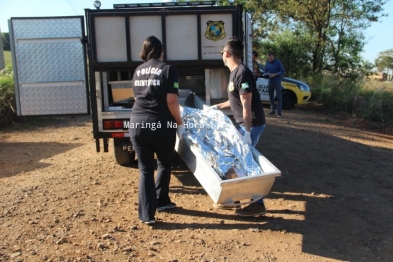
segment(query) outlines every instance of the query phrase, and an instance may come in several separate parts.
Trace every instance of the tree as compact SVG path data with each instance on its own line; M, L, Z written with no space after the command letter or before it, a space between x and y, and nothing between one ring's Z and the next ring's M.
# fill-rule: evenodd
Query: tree
M361 0L321 0L317 1L301 0L282 0L278 6L280 15L284 21L292 21L303 24L308 28L310 36L315 41L311 48L312 54L312 67L314 72L318 73L322 71L326 66L334 72L340 71L343 66L348 67L355 63L360 64L360 56L364 43L364 37L361 31L368 27L371 22L376 22L381 17L386 15L381 13L386 0L377 0L373 1Z
M285 30L274 35L274 41L267 40L263 42L261 46L262 54L267 54L268 51L274 51L276 57L282 62L285 69L285 75L290 76L296 78L303 78L308 77L311 72L311 53L307 51L305 47L309 46L312 40L308 38L308 35L301 32L301 29L295 31L289 30Z
M9 51L11 50L10 47L9 33L1 33L1 35L3 43L3 50L5 51Z
M391 70L393 76L393 48L388 50L380 52L376 60L375 59L375 64L379 71L384 71L382 70L386 69L388 73L390 69Z
M251 15L251 19L253 43L260 42L269 38L270 33L284 30L285 26L281 20L277 1L251 0L235 0L234 4L241 4L245 10ZM225 6L230 5L229 0L219 0L215 2L219 5Z
M281 33L288 30L294 33L292 37L302 44L302 51L309 60L306 64L311 65L311 71L317 74L321 73L325 70L345 76L353 76L358 73L363 64L361 56L365 43L365 38L363 32L372 22L376 22L382 17L387 16L383 12L383 8L387 0L320 0L316 1L304 0L283 0L279 1L265 0L235 0L235 4L242 4L247 12L251 14L253 33L253 45L261 51L267 46L275 45L279 49L284 48L286 40L278 45L274 43L283 40ZM228 0L218 0L218 5L229 5ZM295 51L296 47L286 46L286 52ZM298 58L298 54L284 57Z

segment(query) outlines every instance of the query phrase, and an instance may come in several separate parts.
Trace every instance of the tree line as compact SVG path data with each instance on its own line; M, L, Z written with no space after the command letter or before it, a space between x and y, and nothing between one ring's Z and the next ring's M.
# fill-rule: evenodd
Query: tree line
M242 4L251 17L253 32L253 45L257 51L266 54L268 50L273 50L283 63L287 74L294 77L307 77L311 74L320 74L327 72L347 77L355 77L361 74L366 74L373 69L374 64L363 60L361 54L366 43L363 31L373 23L377 22L383 17L387 16L383 8L386 2L385 0L320 0L316 1L304 0L283 0L279 1L267 0L235 0L235 4ZM376 64L381 65L386 63L386 59L378 58ZM219 5L229 5L228 0L218 0ZM393 59L391 52L389 59Z
M3 44L3 50L6 51L11 51L10 45L9 34L10 33L1 33L1 36Z
M274 51L283 63L286 70L286 74L290 76L304 78L314 74L320 74L327 72L351 78L355 78L360 75L368 75L376 65L377 69L385 68L393 70L393 49L381 52L378 58L372 62L363 60L361 54L366 43L364 30L387 15L383 8L388 0L320 0L316 1L304 0L283 0L279 1L267 0L235 0L235 4L242 4L245 10L250 14L252 23L253 47L263 55L270 51ZM2 33L3 45L4 50L10 50L9 33ZM218 0L217 5L229 5L228 0Z

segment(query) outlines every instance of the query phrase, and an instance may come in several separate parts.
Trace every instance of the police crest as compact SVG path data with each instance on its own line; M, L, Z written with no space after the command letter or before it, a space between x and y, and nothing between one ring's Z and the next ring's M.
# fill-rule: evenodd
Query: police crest
M207 29L206 27L205 37L210 40L217 41L224 39L226 36L226 34L223 21L210 21L210 19L207 23Z

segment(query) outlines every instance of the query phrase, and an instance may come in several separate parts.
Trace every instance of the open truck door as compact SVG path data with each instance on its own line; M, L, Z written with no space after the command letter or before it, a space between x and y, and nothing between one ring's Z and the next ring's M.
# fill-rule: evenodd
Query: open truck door
M88 91L85 47L83 43L85 36L83 15L74 17L12 18L9 21L10 42L11 46L14 72L17 116L64 115L90 114Z

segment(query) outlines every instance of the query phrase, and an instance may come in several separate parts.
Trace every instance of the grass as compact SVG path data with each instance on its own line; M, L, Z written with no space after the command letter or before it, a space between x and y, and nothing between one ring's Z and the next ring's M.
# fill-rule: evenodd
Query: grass
M4 55L5 65L7 67L11 67L12 69L12 62L11 51L4 51Z
M369 80L364 80L364 84L365 88L369 88L373 89L373 88L377 89L384 88L389 88L393 89L393 81L380 81L368 79Z
M373 80L360 80L356 81L346 80L341 80L335 76L325 76L321 78L313 79L315 87L311 89L313 98L318 102L329 108L333 112L339 112L351 114L353 116L389 125L393 125L393 84L389 81L381 82Z

